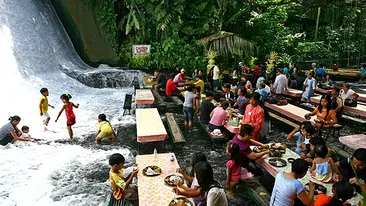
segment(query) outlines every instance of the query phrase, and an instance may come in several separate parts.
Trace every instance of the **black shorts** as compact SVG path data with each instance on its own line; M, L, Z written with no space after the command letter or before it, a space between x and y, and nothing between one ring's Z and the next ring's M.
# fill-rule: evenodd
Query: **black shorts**
M14 139L12 135L10 134L6 135L1 141L0 139L0 144L4 146L8 144L9 143L11 143Z

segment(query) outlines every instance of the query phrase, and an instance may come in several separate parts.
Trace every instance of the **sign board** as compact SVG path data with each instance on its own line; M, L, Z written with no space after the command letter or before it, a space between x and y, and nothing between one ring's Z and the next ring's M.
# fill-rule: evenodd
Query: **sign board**
M133 57L139 56L142 55L149 55L150 53L150 49L151 45L133 45L132 48Z

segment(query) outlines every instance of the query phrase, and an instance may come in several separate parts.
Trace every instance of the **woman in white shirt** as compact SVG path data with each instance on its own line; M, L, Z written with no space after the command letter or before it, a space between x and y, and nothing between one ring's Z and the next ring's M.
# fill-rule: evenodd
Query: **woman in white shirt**
M343 87L340 92L340 95L343 101L345 101L347 99L351 99L356 100L359 96L356 92L351 89L350 90L350 86L347 82Z

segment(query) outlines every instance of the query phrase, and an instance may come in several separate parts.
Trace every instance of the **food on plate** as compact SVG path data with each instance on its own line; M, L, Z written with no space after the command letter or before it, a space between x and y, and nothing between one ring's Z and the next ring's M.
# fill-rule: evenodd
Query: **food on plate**
M161 173L161 169L159 167L155 166L148 166L143 169L143 174L147 176L153 176L160 175Z
M327 188L322 185L315 183L314 182L315 186L315 190L314 193L315 195L322 194L326 194ZM306 191L309 191L309 183L307 183L304 187Z
M284 160L280 158L271 158L273 159L269 159L269 164L270 164L275 167L285 167L287 164L288 163Z
M193 203L188 200L187 198L183 197L178 197L174 199L169 203L169 206L175 206L180 200L183 201L185 206L193 206Z
M184 182L183 177L173 174L168 176L167 176L164 180L166 184L170 185L171 186L175 186L177 185L177 181L178 181L183 184Z

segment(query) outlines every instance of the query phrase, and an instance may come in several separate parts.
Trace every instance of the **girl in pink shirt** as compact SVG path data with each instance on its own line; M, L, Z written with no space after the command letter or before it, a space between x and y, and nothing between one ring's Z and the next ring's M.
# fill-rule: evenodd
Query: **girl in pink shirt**
M241 172L240 159L241 158L239 145L236 144L231 141L229 141L227 145L226 152L226 154L230 156L230 160L226 163L227 171L226 187L227 187L229 196L230 195L232 195L235 188L239 181L241 176Z
M227 102L223 102L220 104L222 105L217 107L211 112L210 117L211 119L209 123L209 129L212 131L216 129L220 129L221 133L224 133L225 129L223 125L224 121L225 121L229 114L226 110L229 106L229 103Z

